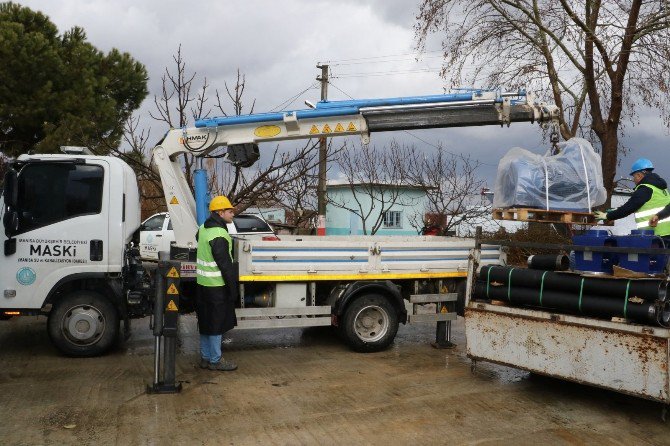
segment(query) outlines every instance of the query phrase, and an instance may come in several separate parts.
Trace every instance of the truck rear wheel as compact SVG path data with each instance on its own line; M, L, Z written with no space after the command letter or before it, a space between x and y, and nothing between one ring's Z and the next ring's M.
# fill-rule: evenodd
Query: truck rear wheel
M48 317L48 333L53 343L60 351L69 356L86 357L99 355L105 353L113 345L117 338L119 327L119 317L116 309L109 300L99 293L93 291L81 290L66 295L55 304Z
M395 308L384 296L377 294L366 294L355 299L346 309L342 321L341 332L346 341L355 351L364 352L373 352L380 351L388 347L393 341L398 329L398 317Z

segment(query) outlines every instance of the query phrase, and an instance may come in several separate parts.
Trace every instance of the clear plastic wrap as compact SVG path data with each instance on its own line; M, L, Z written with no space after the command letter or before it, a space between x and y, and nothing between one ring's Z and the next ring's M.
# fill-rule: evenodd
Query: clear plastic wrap
M573 138L558 145L560 152L553 156L549 152L544 155L538 155L521 148L513 148L503 157L498 166L496 184L495 182L493 206L497 208L522 207L589 212L606 201L606 192L604 188L600 156L587 140L580 138Z

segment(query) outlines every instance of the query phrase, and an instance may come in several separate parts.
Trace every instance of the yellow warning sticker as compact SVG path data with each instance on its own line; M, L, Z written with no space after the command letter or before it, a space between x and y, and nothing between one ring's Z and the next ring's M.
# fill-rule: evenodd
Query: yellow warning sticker
M167 272L167 277L174 278L179 278L180 276L175 267L172 267L168 273Z
M178 308L173 300L170 300L167 306L167 311L178 311Z
M353 131L357 131L357 129L353 122L350 122L347 128L347 131L351 132Z
M322 133L331 133L332 131L329 125L327 124L325 124L323 128Z
M337 123L337 124L334 131L337 132L343 132L345 131L344 128L341 123Z
M446 313L448 312L446 306L442 306L441 311L441 313Z
M309 134L315 134L320 133L318 127L316 125L312 125L311 129L310 130Z
M173 196L169 203L169 204L174 205L178 205L179 203L176 197L177 196Z
M267 138L277 136L281 131L280 127L275 125L266 125L258 127L254 130L254 134L259 137Z
M172 284L171 284L167 291L167 294L170 295L178 295L179 293L174 283Z

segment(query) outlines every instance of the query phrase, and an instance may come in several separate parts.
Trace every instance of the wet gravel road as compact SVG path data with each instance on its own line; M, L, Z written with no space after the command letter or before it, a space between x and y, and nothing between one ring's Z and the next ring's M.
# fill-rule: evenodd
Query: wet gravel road
M146 319L134 322L133 336L107 357L77 359L62 357L49 342L45 327L45 318L27 317L0 323L0 445L117 444L121 445L280 444L415 444L670 444L670 424L660 422L661 405L607 391L546 378L491 364L479 363L473 374L466 354L462 319L454 324L455 349L440 351L429 346L434 337L434 326L401 326L393 347L381 353L361 354L350 351L329 328L232 331L223 354L239 363L237 372L213 372L196 368L197 329L193 315L181 318L177 376L184 388L178 395L146 395L145 388L153 376L153 342Z

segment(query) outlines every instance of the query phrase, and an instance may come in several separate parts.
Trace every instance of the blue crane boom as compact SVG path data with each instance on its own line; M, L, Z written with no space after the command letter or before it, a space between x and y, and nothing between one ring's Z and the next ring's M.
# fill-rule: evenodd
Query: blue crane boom
M197 229L196 202L184 176L178 155L187 153L204 157L220 147L227 147L227 161L245 167L251 166L259 156L259 143L285 140L357 135L361 137L363 143L368 143L371 132L434 128L494 125L508 125L513 122L557 123L558 111L556 106L537 102L532 95L523 91L507 93L484 90L462 90L452 94L319 102L314 108L272 113L261 113L238 116L208 118L197 120L194 127L170 130L152 152L153 159L159 171L178 246L194 244L194 235Z

